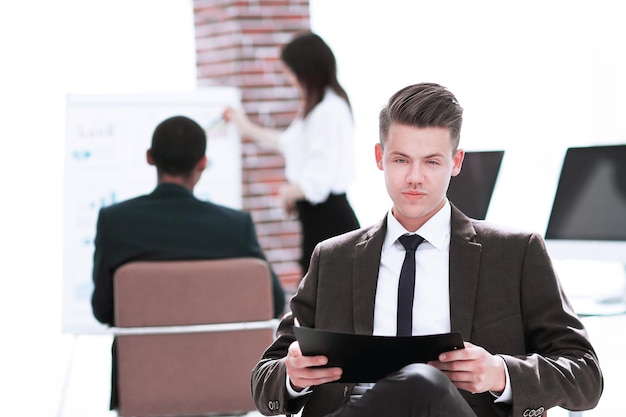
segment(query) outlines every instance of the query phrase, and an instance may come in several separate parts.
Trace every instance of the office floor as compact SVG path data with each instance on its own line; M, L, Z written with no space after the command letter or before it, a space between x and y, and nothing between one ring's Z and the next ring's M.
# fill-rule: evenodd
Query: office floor
M110 387L109 383L110 367L110 355L111 337L100 335L84 335L76 337L72 336L70 349L72 350L71 359L68 363L68 367L63 389L61 403L57 417L116 417L118 413L108 410L108 406ZM259 412L249 412L245 417L254 417L261 416Z
M79 336L65 335L65 340L67 365L65 376L60 379L62 386L52 391L61 393L58 409L45 413L38 414L39 416L74 417L113 417L117 414L108 410L110 351L110 336L94 335L85 335ZM596 409L585 412L584 417L610 417L623 415L621 378L626 372L626 365L623 359L624 350L623 345L626 326L626 315L619 316L589 317L584 319L585 324L596 347L605 375L605 390L599 405ZM567 417L571 415L565 410L552 409L549 413L549 417ZM247 417L261 416L258 412L250 412ZM37 385L45 382L45 375L43 380L38 380ZM36 397L29 401L37 401Z

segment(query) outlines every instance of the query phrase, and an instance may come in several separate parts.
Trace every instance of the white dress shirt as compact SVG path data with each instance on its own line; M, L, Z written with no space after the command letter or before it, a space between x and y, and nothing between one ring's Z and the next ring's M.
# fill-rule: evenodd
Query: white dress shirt
M424 335L450 332L449 267L450 231L451 207L447 200L445 205L419 229L414 233L424 237L424 242L419 245L415 253L416 265L416 280L414 298L412 335ZM406 251L398 239L402 235L412 233L406 230L389 211L387 218L387 230L382 249L374 311L374 335L391 336L396 335L397 313L397 295L400 272ZM508 370L505 363L506 390L499 396L492 393L496 398L495 402L510 402L512 398ZM363 384L355 390L357 396L374 384Z
M401 268L405 257L405 249L398 239L401 235L415 233L426 239L418 247L415 253L416 265L416 276L414 298L412 335L421 335L450 332L449 273L450 218L451 209L448 202L416 232L408 232L389 211L387 218L387 231L382 249L374 311L374 322L373 335L396 336L398 286Z
M287 129L281 135L279 141L280 148L285 158L285 174L288 182L299 185L307 201L313 204L317 204L325 201L331 193L336 194L345 193L354 176L354 125L352 115L348 103L331 89L327 89L323 99L305 118L296 118Z

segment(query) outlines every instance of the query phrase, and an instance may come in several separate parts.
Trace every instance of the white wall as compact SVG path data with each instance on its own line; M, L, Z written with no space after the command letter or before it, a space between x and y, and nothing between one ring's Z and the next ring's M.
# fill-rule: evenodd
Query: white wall
M543 1L539 0L504 2L493 0L464 1L454 0L431 2L392 0L348 0L336 1L312 0L311 5L313 29L329 42L337 57L340 77L353 102L357 127L359 178L350 195L361 219L365 224L378 220L389 206L381 176L374 163L373 145L377 140L377 114L390 95L400 88L416 82L431 81L445 85L456 95L465 110L461 144L466 150L487 149L503 149L507 151L488 219L544 233L563 153L566 147L605 143L626 143L626 124L620 123L626 112L626 25L622 24L623 7L620 1Z
M61 334L61 299L63 236L63 175L65 128L65 98L68 93L108 93L186 91L196 88L193 15L190 0L1 0L0 6L0 118L2 127L0 153L0 316L3 338L2 349L3 399L2 414L51 416L57 408L70 353L71 340Z

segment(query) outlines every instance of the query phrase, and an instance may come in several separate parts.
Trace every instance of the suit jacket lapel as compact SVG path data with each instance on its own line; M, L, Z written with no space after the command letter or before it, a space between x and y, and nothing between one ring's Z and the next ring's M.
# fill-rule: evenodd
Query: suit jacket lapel
M450 294L451 331L461 331L464 340L469 340L471 334L479 272L481 245L473 240L476 234L469 218L459 211L456 207L452 206L451 225L449 287ZM374 308L381 252L386 232L386 217L380 223L370 229L355 247L353 263L353 305L355 333L360 334L373 334Z
M366 233L361 241L356 244L353 261L353 308L355 333L360 334L373 334L374 308L380 261L382 247L386 232L386 218L381 222L374 226Z
M450 299L451 331L461 331L464 340L469 340L471 333L478 283L480 259L482 245L474 241L476 233L470 219L452 205L451 224L449 285L450 289Z

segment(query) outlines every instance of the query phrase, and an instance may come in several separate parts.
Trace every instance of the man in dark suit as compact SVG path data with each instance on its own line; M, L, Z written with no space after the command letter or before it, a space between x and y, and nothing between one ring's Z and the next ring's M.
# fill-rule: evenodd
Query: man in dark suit
M115 326L113 291L113 276L118 267L132 261L214 259L252 257L266 260L258 242L252 218L248 213L199 200L193 194L193 190L207 164L205 131L194 121L184 116L175 116L160 123L154 131L151 147L147 152L147 162L157 167L157 186L152 193L138 197L101 209L98 219L95 243L93 278L95 287L92 297L93 314L100 322ZM276 318L282 314L285 306L285 294L276 274L271 270L273 289L274 311ZM117 385L115 351L114 344L113 357L111 410L117 407Z
M421 416L476 417L542 417L548 408L558 406L579 411L596 406L604 384L596 355L583 327L567 301L539 235L506 229L469 218L447 201L446 193L450 178L460 172L464 154L458 147L463 111L453 94L437 84L425 83L407 87L395 93L380 114L380 143L375 146L376 165L384 172L386 187L393 204L391 210L379 224L323 241L315 248L308 271L291 303L291 311L282 319L276 338L252 372L253 397L259 410L266 415L297 413L304 406L303 417L412 417ZM427 364L411 364L371 384L338 383L342 370L336 367L318 367L327 363L326 356L304 356L294 336L293 325L350 333L392 336L402 333L408 319L408 334L419 335L460 331L466 348L444 353ZM414 300L405 317L398 306L408 292ZM420 235L413 253L403 247L408 235ZM403 275L415 279L412 290L400 290ZM401 273L413 257L416 266L410 274Z

